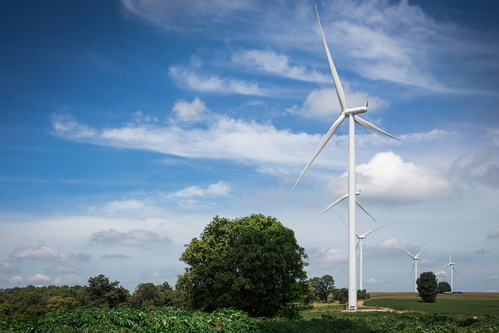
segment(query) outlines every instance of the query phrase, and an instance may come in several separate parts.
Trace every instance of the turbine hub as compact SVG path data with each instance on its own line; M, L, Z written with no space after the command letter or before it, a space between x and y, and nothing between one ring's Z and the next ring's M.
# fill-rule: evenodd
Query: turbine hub
M348 116L353 115L367 112L367 104L366 106L354 108L347 109L342 112L345 116L346 117L350 117Z

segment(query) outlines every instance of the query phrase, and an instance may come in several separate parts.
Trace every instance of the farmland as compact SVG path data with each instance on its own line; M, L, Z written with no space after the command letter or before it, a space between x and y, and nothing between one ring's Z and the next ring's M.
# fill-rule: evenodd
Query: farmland
M401 311L415 311L433 314L436 313L442 315L484 316L482 315L499 316L499 293L474 293L452 294L439 294L435 303L423 303L417 293L407 292L409 293L371 293L371 299L363 303L367 307L389 308Z

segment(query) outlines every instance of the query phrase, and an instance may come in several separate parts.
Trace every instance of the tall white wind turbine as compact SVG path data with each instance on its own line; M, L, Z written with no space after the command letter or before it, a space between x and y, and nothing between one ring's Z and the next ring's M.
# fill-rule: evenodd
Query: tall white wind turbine
M415 256L414 256L400 245L399 245L413 260L413 262L411 272L411 278L412 276L413 271L415 268L414 281L414 291L417 292L417 282L416 284L417 278L417 261L420 260L420 256L429 246L424 249Z
M360 277L359 281L360 285L360 290L363 290L363 240L366 239L367 235L368 235L381 228L383 227L379 227L377 228L372 230L361 235L359 236L356 232L357 240L357 249L358 247L360 242L360 252L359 254L360 262L359 266L360 270ZM340 218L345 224L348 228L348 223L346 222L339 216Z
M396 139L400 140L359 117L358 114L367 112L368 102L365 106L347 109L344 92L325 39L316 6L315 7L322 38L335 86L336 91L342 111L339 117L329 130L322 140L292 189L294 189L309 167L324 147L341 124L345 118L349 118L348 168L348 194L353 194L348 196L349 200L349 229L348 238L349 268L348 291L348 302L347 309L356 311L357 307L356 268L356 251L355 246L356 231L355 207L356 203L355 196L356 191L355 180L355 122L369 129Z
M451 256L451 249L449 252L449 262L441 271L437 272L437 274L442 273L444 273L444 270L448 267L450 266L451 267L450 271L451 281L451 292L453 292L453 271L457 273L457 272L453 266L456 264L454 263L452 263Z

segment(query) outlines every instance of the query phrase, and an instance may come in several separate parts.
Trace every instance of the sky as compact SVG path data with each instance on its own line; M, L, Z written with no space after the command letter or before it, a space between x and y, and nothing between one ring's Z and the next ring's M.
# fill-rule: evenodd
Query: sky
M308 255L307 277L332 275L337 288L348 287L347 228L340 219L348 219L346 200L315 219L317 214L347 191L348 122L344 122L292 192L293 186L321 140L341 113L314 10L316 4L326 39L344 89L348 108L370 104L363 118L402 140L397 141L356 125L356 164L358 199L376 221L357 208L357 234L381 227L363 242L363 287L369 291L413 291L412 260L398 245L415 255L427 247L418 264L418 273L441 270L449 261L450 249L455 264L454 291L493 292L499 291L499 57L499 4L492 1L367 0L293 1L223 0L203 1L117 0L27 1L1 1L0 11L0 289L33 285L86 285L89 278L102 274L132 291L140 283L175 283L187 266L179 260L185 245L200 235L216 215L233 219L256 213L273 216L291 230ZM449 268L437 280L450 282Z

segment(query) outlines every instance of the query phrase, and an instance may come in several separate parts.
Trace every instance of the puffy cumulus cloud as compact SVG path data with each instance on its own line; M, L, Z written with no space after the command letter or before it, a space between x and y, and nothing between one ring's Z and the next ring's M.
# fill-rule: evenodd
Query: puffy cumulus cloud
M315 82L332 82L331 76L323 74L314 70L310 71L304 66L294 65L296 66L290 65L293 61L286 55L277 53L271 50L254 50L246 50L233 54L231 59L233 63L240 64L250 67L255 68L260 71L296 80Z
M472 151L465 154L453 162L449 171L449 176L460 182L471 185L476 185L478 184L496 188L499 188L499 153L497 148L484 147L478 151Z
M331 268L335 263L340 262L344 262L348 261L348 249L339 249L325 248L317 251L311 250L312 254L309 255L310 261L313 266L317 265L322 268Z
M11 265L10 263L6 262L0 262L0 273L6 274L13 273L17 272L18 270L16 267Z
M22 283L26 280L23 277L19 276L15 276L11 277L8 281L10 283L17 284Z
M75 274L64 274L66 275L58 276L55 278L54 279L54 283L57 285L73 285L78 284L83 282L83 279L78 276Z
M448 198L453 196L457 193L452 183L445 177L441 171L429 166L416 165L412 163L404 162L401 157L391 152L377 153L368 163L359 165L356 167L357 174L357 189L362 190L362 197L374 201L382 203L401 204L406 204L415 203L435 198ZM336 196L342 195L347 187L348 176L346 172L337 180L328 184L330 191Z
M100 256L102 257L100 258L107 259L129 259L134 257L122 254L113 254L109 255L105 254Z
M164 236L162 237L155 233L151 231L145 230L134 230L127 232L120 232L114 229L109 229L108 231L94 232L91 239L92 242L96 242L104 244L122 245L131 246L141 246L155 244L160 244L171 243L171 241L168 237Z
M326 118L339 117L341 110L336 91L335 89L323 88L325 89L316 90L312 91L307 97L299 113L304 116L309 117ZM345 87L345 96L348 107L357 107L364 106L368 100L369 104L369 110L372 111L389 107L389 102L378 97L373 97L363 92L353 91L346 86Z
M191 103L185 100L177 100L173 107L173 111L176 117L185 122L197 122L203 119L205 115L209 112L209 109L206 107L205 102L201 101L197 96Z
M375 278L371 278L367 280L366 283L371 284L379 284L384 283L384 280L380 279L382 280L373 279Z
M187 68L180 66L172 66L169 70L170 77L181 87L202 92L208 92L224 94L237 94L255 96L271 96L275 94L272 90L259 87L257 83L248 82L240 79L221 78L215 75L209 74L198 73L195 69Z
M487 237L488 239L499 238L499 227L497 228L495 228L490 231L488 236Z
M400 240L396 238L391 238L383 241L376 246L377 248L382 249L395 249L400 250L400 246L407 248L409 247L409 243L406 239Z
M41 274L37 274L27 280L30 282L47 282L51 281L51 278L49 276Z
M11 254L11 257L19 259L32 259L39 260L56 261L63 262L68 261L75 256L71 252L55 250L47 246L41 246L36 248L32 247L26 247L22 249L18 249Z
M166 197L169 198L174 198L178 197L183 198L189 198L199 196L203 197L206 196L224 196L229 195L231 188L229 184L223 181L219 181L218 183L214 184L210 184L207 188L203 189L197 186L188 187L176 192L168 194Z

